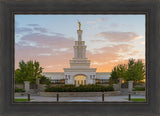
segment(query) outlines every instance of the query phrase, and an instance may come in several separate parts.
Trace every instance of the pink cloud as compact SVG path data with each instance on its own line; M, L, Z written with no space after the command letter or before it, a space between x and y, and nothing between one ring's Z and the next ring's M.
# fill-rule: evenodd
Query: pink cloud
M44 69L43 71L48 72L62 72L63 70L63 68L65 68L69 67L69 60L73 58L73 49L72 51L58 52L54 52L50 50L52 49L46 48L41 48L31 47L25 46L27 47L24 47L17 49L15 53L16 57L16 61L15 63L17 68L18 66L18 62L22 60L22 59L25 61L31 60L35 60L39 61L41 65ZM129 50L132 47L127 45L118 45L111 47L105 47L98 50L100 50L104 52L101 54L98 53L94 54L90 53L92 52L87 51L87 56L90 61L91 59L91 67L93 68L97 68L97 72L110 72L114 66L120 63L124 63L125 61L123 60L118 60L118 59L122 56L118 54L119 48L124 49L124 52L127 52L126 48L127 49ZM53 54L51 55L38 55L43 53L44 54ZM112 62L116 60L117 60L119 61L116 62Z
M22 60L26 61L31 60L35 60L39 61L42 67L46 67L44 70L45 71L62 71L64 67L68 66L69 62L68 62L73 56L73 40L72 40L69 38L67 38L59 36L51 36L40 34L34 33L36 34L32 34L26 35L22 37L20 42L16 43L15 44L15 67L18 68L18 63ZM49 65L53 65L53 67L47 67ZM63 64L62 65L60 68L59 64ZM30 44L32 43L33 45ZM59 66L58 68L56 67Z
M15 32L16 34L20 34L25 32L30 33L32 33L33 29L32 28L24 27L18 28L20 27L15 27Z
M142 37L142 36L135 34L137 33L131 32L100 32L102 33L98 33L97 36L102 37L112 42L127 42L132 41L141 37Z
M62 46L66 48L68 47L72 47L73 46L73 42L74 42L72 39L60 36L53 36L45 35L38 33L32 33L34 34L29 34L24 36L21 38L22 42L26 42L35 43L37 47L38 45L39 47L43 46L46 46L56 48L62 48Z
M119 45L113 45L112 47L109 47L109 46L108 47L104 47L99 49L95 49L95 53L94 54L92 52L87 51L87 55L89 59L91 60L91 67L93 67L93 68L97 68L97 70L98 72L106 72L107 71L107 72L110 72L114 66L121 63L126 63L126 60L123 59L125 57L124 54L129 54L131 52L132 54L135 54L135 51L133 51L134 53L132 53L132 50L131 49L134 47L132 45L128 45L128 44L119 44ZM98 51L101 51L102 53L99 53ZM136 51L136 54L138 51ZM121 54L119 54L120 52ZM127 59L129 59L129 57ZM134 55L133 55L134 56ZM133 57L134 58L134 57Z
M22 60L26 61L31 60L35 60L39 61L41 66L44 68L43 72L62 72L64 67L65 68L69 67L69 60L73 58L74 54L73 49L74 42L72 39L59 36L51 36L40 34L29 34L31 35L27 35L23 36L20 42L15 44L15 67L18 68L18 62ZM90 61L91 59L91 67L97 68L97 72L110 72L112 69L116 64L125 62L127 61L122 60L123 55L121 55L118 53L124 54L128 52L131 52L133 46L132 45L124 44L119 44L117 45L113 44L112 46L108 46L101 48L94 49L94 53L87 51L87 56ZM35 45L30 45L30 43L35 43ZM138 51L134 51L134 53L138 53ZM42 47L45 46L47 47Z
M18 49L16 47L15 52L15 68L18 68L18 63L22 60L27 61L32 60L36 60L40 62L40 64L44 69L44 71L50 72L51 70L51 72L55 71L55 72L59 71L63 71L64 66L65 67L68 67L69 65L69 60L73 57L73 53L71 51L59 52L53 52L51 49L47 48L40 48L29 46L25 46L23 47L22 47ZM54 66L52 67L47 67L51 65L52 65ZM61 66L58 65L62 64L61 65Z

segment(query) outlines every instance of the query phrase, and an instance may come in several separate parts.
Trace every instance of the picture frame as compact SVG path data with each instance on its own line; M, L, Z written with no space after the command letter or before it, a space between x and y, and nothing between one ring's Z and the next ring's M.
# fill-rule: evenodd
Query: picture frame
M90 115L97 116L107 116L105 115L114 116L121 115L126 116L130 115L131 116L160 116L160 103L159 99L160 95L159 90L160 85L160 81L159 76L160 76L159 67L160 50L159 49L159 29L160 25L159 24L160 16L159 11L160 9L159 4L159 0L151 1L153 0L140 0L142 1L134 0L123 0L125 1L117 0L109 0L111 1L101 0L86 1L84 0L44 0L34 0L30 1L20 0L0 0L0 18L1 16L0 25L1 37L0 41L1 45L0 58L0 90L1 94L0 99L0 115L5 116L3 115L13 116L18 114L19 116L23 115L24 116L30 115L39 116L47 116L51 115L62 116L86 116ZM125 103L117 103L119 102L111 103L63 103L59 102L55 103L44 103L40 102L36 103L13 103L13 98L14 90L13 92L14 69L14 26L13 21L14 13L35 14L146 14L146 51L146 74L147 78L146 82L147 88L147 103L131 103L133 102Z

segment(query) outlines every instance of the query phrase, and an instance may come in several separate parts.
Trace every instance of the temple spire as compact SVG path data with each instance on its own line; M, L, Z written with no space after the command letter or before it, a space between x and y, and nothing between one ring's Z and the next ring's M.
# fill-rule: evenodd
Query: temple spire
M86 59L86 46L84 41L82 41L82 35L83 31L81 29L81 24L78 20L79 27L78 31L77 29L78 41L75 41L74 50L74 58L77 59Z

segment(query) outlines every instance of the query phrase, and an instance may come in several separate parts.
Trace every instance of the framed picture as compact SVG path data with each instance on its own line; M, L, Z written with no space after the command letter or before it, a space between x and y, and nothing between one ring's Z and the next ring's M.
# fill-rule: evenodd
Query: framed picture
M21 102L75 102L147 102L145 89L146 87L146 74L145 52L146 30L145 31L146 26L147 14L91 14L80 14L82 15L74 14L65 14L61 15L57 14L16 14L15 12L14 17L15 30L14 34L15 46L15 71L14 86L15 92L14 97L14 101ZM80 22L76 19L82 20Z
M10 116L15 115L43 115L47 116L52 115L64 116L69 115L85 116L89 115L102 116L110 115L112 116L121 115L125 116L130 115L136 116L143 115L148 116L153 115L158 116L159 114L159 64L159 14L159 1L154 1L149 0L143 1L118 1L120 0L108 1L103 0L97 1L74 1L70 0L66 1L61 0L57 1L41 1L15 1L3 0L0 2L1 6L1 54L1 79L0 83L1 95L0 100L1 114Z

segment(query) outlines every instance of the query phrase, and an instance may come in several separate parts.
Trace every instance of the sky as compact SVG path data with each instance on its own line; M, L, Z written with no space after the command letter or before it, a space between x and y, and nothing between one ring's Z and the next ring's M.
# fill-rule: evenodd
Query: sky
M112 15L51 15L26 15L16 14L15 17L15 69L17 69L20 61L24 60L25 62L30 60L34 60L39 61L41 67L44 67L43 72L63 72L63 68L70 68L69 62L74 56L73 48L74 42L78 40L77 31L79 29L78 25L78 21L82 22L81 23L81 29L83 30L82 39L87 46L86 53L87 58L91 61L91 68L97 68L97 72L111 72L114 66L121 64L126 64L129 58L140 59L145 63L145 15L140 14L128 15L129 14L121 15L114 14Z

